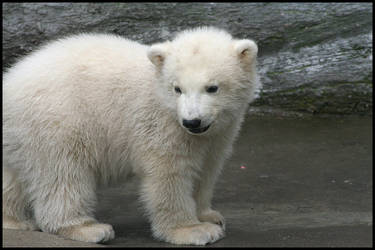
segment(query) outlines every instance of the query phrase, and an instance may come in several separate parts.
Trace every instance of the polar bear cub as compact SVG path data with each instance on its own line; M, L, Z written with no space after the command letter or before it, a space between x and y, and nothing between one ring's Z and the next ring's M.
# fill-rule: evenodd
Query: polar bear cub
M103 242L114 238L114 232L111 225L99 223L94 217L96 202L96 186L125 180L130 173L137 174L141 180L140 196L146 209L154 237L171 243L201 245L214 242L224 236L225 223L222 215L211 207L214 184L226 159L230 156L233 142L238 133L249 103L254 99L254 93L260 85L256 71L257 45L251 40L234 39L226 31L211 27L201 27L180 32L172 41L147 46L118 36L106 34L81 34L54 41L21 60L3 75L3 228L30 230L41 230L75 240L90 242Z

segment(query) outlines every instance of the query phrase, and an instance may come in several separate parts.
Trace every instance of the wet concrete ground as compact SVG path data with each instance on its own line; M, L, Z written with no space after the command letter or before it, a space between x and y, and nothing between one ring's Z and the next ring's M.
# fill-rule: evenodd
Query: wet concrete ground
M279 117L267 116L248 116L235 146L233 157L228 162L217 184L213 204L214 208L220 211L226 218L226 237L207 247L305 247L372 246L372 118L352 116L348 117ZM97 217L100 221L112 224L117 237L105 246L144 247L174 247L174 245L157 241L152 238L149 224L143 215L141 203L137 201L137 180L135 179L122 187L112 188L99 192L99 207L97 211ZM37 234L41 245L47 246L46 240L65 246L74 246L76 242L59 240L47 234L34 232L33 236L28 232L4 230L4 246L39 246L33 240ZM21 243L27 236L29 241Z

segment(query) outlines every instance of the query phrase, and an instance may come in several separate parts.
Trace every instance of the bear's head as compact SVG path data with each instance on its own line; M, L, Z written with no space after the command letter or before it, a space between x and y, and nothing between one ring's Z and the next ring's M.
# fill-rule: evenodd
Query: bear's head
M172 109L181 126L190 134L203 134L208 132L227 128L238 116L239 112L244 112L249 104L254 98L254 92L260 87L256 71L256 57L258 49L256 44L251 40L241 40L233 39L231 35L220 29L209 27L202 27L179 33L172 41L152 45L149 49L147 54L149 59L153 64L157 73L157 90L163 104Z

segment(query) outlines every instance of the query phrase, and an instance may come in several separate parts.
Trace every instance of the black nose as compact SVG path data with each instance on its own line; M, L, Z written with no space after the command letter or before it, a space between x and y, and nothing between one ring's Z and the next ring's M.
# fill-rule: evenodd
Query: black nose
M201 123L201 120L199 119L187 120L183 119L183 126L190 129L199 128Z

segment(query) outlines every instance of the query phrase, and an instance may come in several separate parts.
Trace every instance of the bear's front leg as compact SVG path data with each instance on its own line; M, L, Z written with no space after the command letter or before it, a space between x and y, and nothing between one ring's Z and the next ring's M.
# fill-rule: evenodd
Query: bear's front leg
M197 205L197 214L200 221L213 223L221 226L225 231L225 220L221 213L212 209L211 205L215 183L221 171L224 161L223 157L215 157L209 156L206 160L199 177L195 182L194 187L194 193L193 195Z
M38 178L35 178L34 183L29 188L33 202L34 215L38 226L45 232L53 233L69 239L95 243L108 241L114 238L114 231L111 225L100 223L93 217L94 208L96 204L95 186L96 186L94 174L88 169L76 164L64 164L56 160L57 164L53 167L45 168L41 171L34 170L34 175L38 174Z
M142 197L145 202L151 220L153 235L157 238L175 244L198 245L204 245L208 243L212 243L225 236L222 227L211 223L199 221L196 212L196 204L193 198L193 180L191 171L184 171L184 167L180 166L169 166L174 170L160 171L160 167L156 170L151 172L143 179L142 186Z

